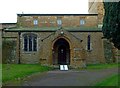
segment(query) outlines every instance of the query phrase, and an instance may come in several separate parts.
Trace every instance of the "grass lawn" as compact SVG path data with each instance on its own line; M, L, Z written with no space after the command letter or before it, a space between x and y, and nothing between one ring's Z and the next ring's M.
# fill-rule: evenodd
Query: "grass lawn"
M0 69L2 69L2 64L0 64Z
M113 64L88 64L86 69L91 70L96 70L105 69L109 68L120 67L120 62L119 64L115 63L111 63Z
M100 82L96 84L95 84L95 88L96 88L96 86L118 86L118 77L120 80L120 75L116 74L115 74L111 75L111 76L104 79ZM100 70L104 69L113 68L120 67L120 63L116 64L118 63L113 63L111 64L91 64L87 65L87 70ZM98 87L100 88L102 87ZM94 88L94 87L93 86L93 88Z
M0 64L0 80L1 82L2 72L2 64Z
M39 64L2 64L2 82L5 83L8 81L13 81L24 78L25 77L34 73L48 71L48 70L52 70L53 68L52 67L42 66ZM94 64L95 65L87 65L87 70L92 69L96 70L103 69L111 68L118 67L118 65L120 66L120 64ZM114 77L113 75L113 77L112 80Z
M8 81L16 81L14 80L19 79L27 76L37 72L42 72L47 71L53 69L51 68L52 67L42 66L39 64L3 64L2 67L2 82L4 83Z
M118 86L118 77L120 80L120 73L119 75L115 74L111 76L96 84L94 85L97 86ZM119 84L119 86L120 86L120 85Z

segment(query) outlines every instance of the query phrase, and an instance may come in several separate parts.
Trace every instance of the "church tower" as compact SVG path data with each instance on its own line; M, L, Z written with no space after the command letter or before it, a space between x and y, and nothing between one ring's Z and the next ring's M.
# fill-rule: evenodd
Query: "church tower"
M89 9L88 10L89 14L98 14L98 27L101 28L103 24L104 11L104 7L103 0L89 0L89 5L88 3L89 7L88 5Z

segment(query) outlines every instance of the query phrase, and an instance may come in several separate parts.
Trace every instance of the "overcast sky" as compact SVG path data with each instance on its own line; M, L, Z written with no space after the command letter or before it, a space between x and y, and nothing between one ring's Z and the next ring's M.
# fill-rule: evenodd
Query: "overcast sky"
M22 13L22 12L26 14L30 14L28 13L35 14L87 14L88 12L88 0L0 0L0 23L13 23L17 22L17 15L18 13Z

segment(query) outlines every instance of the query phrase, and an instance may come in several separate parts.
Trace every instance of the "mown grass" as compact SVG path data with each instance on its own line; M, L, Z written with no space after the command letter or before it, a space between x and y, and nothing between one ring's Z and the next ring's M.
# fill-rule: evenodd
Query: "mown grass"
M0 64L0 69L2 69L2 64Z
M96 86L120 86L120 84L117 82L119 82L118 79L120 79L120 74L118 75L119 74L115 74L113 75L109 77L108 77L102 81L97 83L97 84L94 85Z
M0 64L0 75L2 75L2 64ZM1 79L1 78L0 77L0 79Z
M25 77L34 73L47 71L53 69L51 67L43 66L42 66L39 64L3 64L2 67L2 81L3 83L9 81L13 80L11 81L13 81L17 79L21 79L21 78Z
M42 66L39 64L2 64L2 82L4 83L8 81L12 81L10 80L14 81L14 80L23 78L34 73L48 71L48 70L52 70L53 68L46 66ZM90 70L88 69L92 69L96 70L97 68L97 70L102 69L112 68L120 66L120 64L95 64L93 65L87 65L87 69Z
M91 70L96 70L105 69L109 68L120 67L120 62L119 64L117 63L113 63L109 64L88 64L86 68L86 69Z

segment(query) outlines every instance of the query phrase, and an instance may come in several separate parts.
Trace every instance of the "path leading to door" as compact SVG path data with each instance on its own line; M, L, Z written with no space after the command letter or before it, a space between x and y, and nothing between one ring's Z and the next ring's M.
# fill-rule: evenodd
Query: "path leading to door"
M21 85L26 86L88 86L92 85L97 82L113 74L118 73L118 69L116 68L111 68L113 69L96 70L92 71L94 70L89 71L87 70L76 71L72 70L66 71L60 71L58 70L50 71L41 76L42 75L40 75L33 77L30 81L30 79L21 84Z

